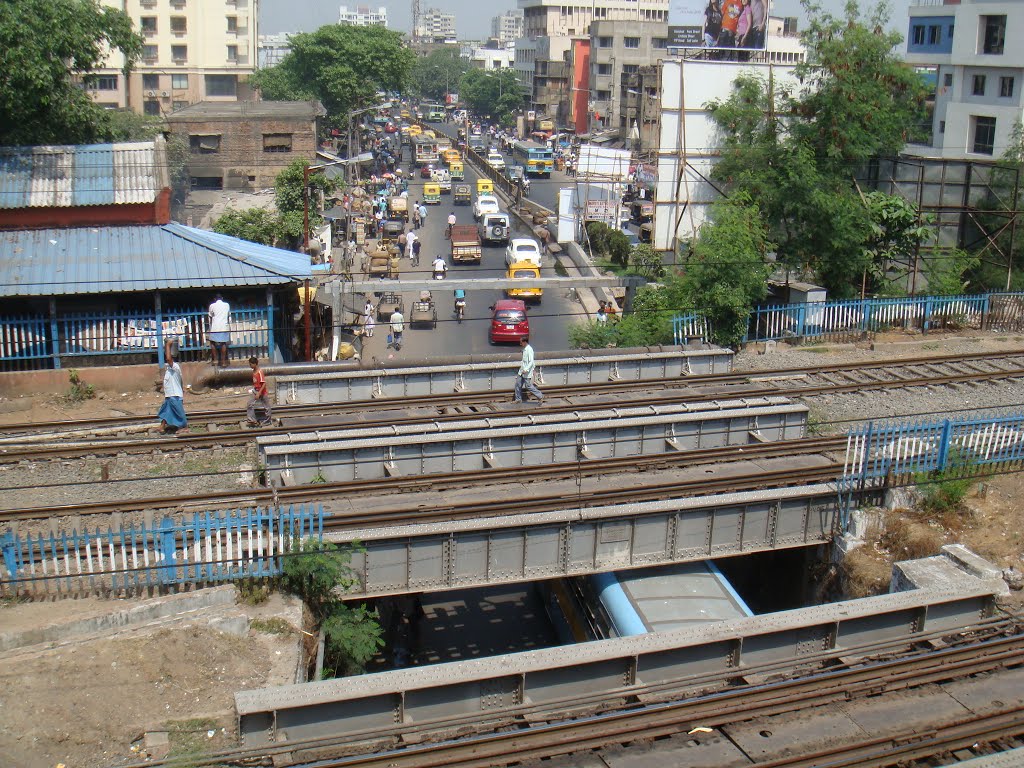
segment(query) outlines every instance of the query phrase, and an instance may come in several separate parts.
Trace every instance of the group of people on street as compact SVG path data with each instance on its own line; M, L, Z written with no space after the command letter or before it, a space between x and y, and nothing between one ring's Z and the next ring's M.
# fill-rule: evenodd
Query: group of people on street
M164 338L164 365L162 373L162 388L164 400L157 414L162 432L172 434L187 428L188 423L184 403L185 386L183 380L183 373L180 365L177 341L171 338ZM211 353L211 364L216 367L229 367L230 332L229 327L230 305L217 293L208 310L207 338ZM248 361L252 374L252 387L246 410L249 426L265 426L272 423L272 408L269 397L265 375L256 356L251 356Z

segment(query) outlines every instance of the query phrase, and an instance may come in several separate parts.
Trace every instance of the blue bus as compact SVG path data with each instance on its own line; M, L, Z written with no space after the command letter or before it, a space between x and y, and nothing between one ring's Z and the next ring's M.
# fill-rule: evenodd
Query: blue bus
M544 144L528 140L519 140L513 143L512 151L513 163L518 166L522 167L527 175L549 177L553 169L554 163L553 149Z

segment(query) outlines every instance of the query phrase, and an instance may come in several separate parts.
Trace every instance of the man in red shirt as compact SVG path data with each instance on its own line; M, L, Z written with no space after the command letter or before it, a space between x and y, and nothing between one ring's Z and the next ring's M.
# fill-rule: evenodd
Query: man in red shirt
M247 411L248 423L252 426L265 426L271 424L271 405L268 398L268 392L264 373L260 367L258 358L254 356L249 358L249 363L252 370L252 397L248 404ZM257 406L262 412L262 418L257 418Z

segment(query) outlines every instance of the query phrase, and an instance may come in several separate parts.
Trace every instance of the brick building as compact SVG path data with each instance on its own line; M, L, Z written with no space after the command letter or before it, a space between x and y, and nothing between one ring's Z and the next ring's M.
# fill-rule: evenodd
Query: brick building
M166 118L170 130L187 140L190 151L187 167L192 189L226 189L255 190L273 186L276 175L298 157L313 161L317 147L318 122L326 113L320 102L274 101L219 103L202 102L177 111Z

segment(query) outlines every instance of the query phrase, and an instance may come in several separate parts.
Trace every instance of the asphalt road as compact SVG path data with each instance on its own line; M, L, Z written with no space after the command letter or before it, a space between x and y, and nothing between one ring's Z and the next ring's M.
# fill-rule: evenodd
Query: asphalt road
M364 360L415 359L438 360L453 356L507 351L511 357L519 357L518 345L491 346L488 339L491 305L504 296L502 290L468 290L466 316L460 325L455 319L453 291L445 289L443 281L438 281L438 287L432 294L436 306L438 322L436 328L410 328L407 323L402 349L398 352L386 347L387 323L377 323L372 339L364 339ZM505 245L483 246L483 257L480 265L450 263L450 243L445 237L447 216L454 211L459 224L475 224L471 206L454 206L449 193L443 193L441 206L428 206L427 223L416 232L423 244L416 276L421 278L431 274L431 263L438 254L444 255L449 264L449 276L505 277ZM569 351L568 330L572 323L584 321L582 306L566 296L564 291L554 292L548 289L540 305L528 305L532 344L536 351ZM516 218L512 217L513 237L532 237L532 232ZM416 177L410 187L410 200L421 200L425 181ZM415 294L407 291L403 296L407 322ZM541 276L548 277L558 276L551 261L545 261ZM401 276L414 274L409 259L401 259ZM473 185L474 195L477 175L472 168L466 167L467 181Z

